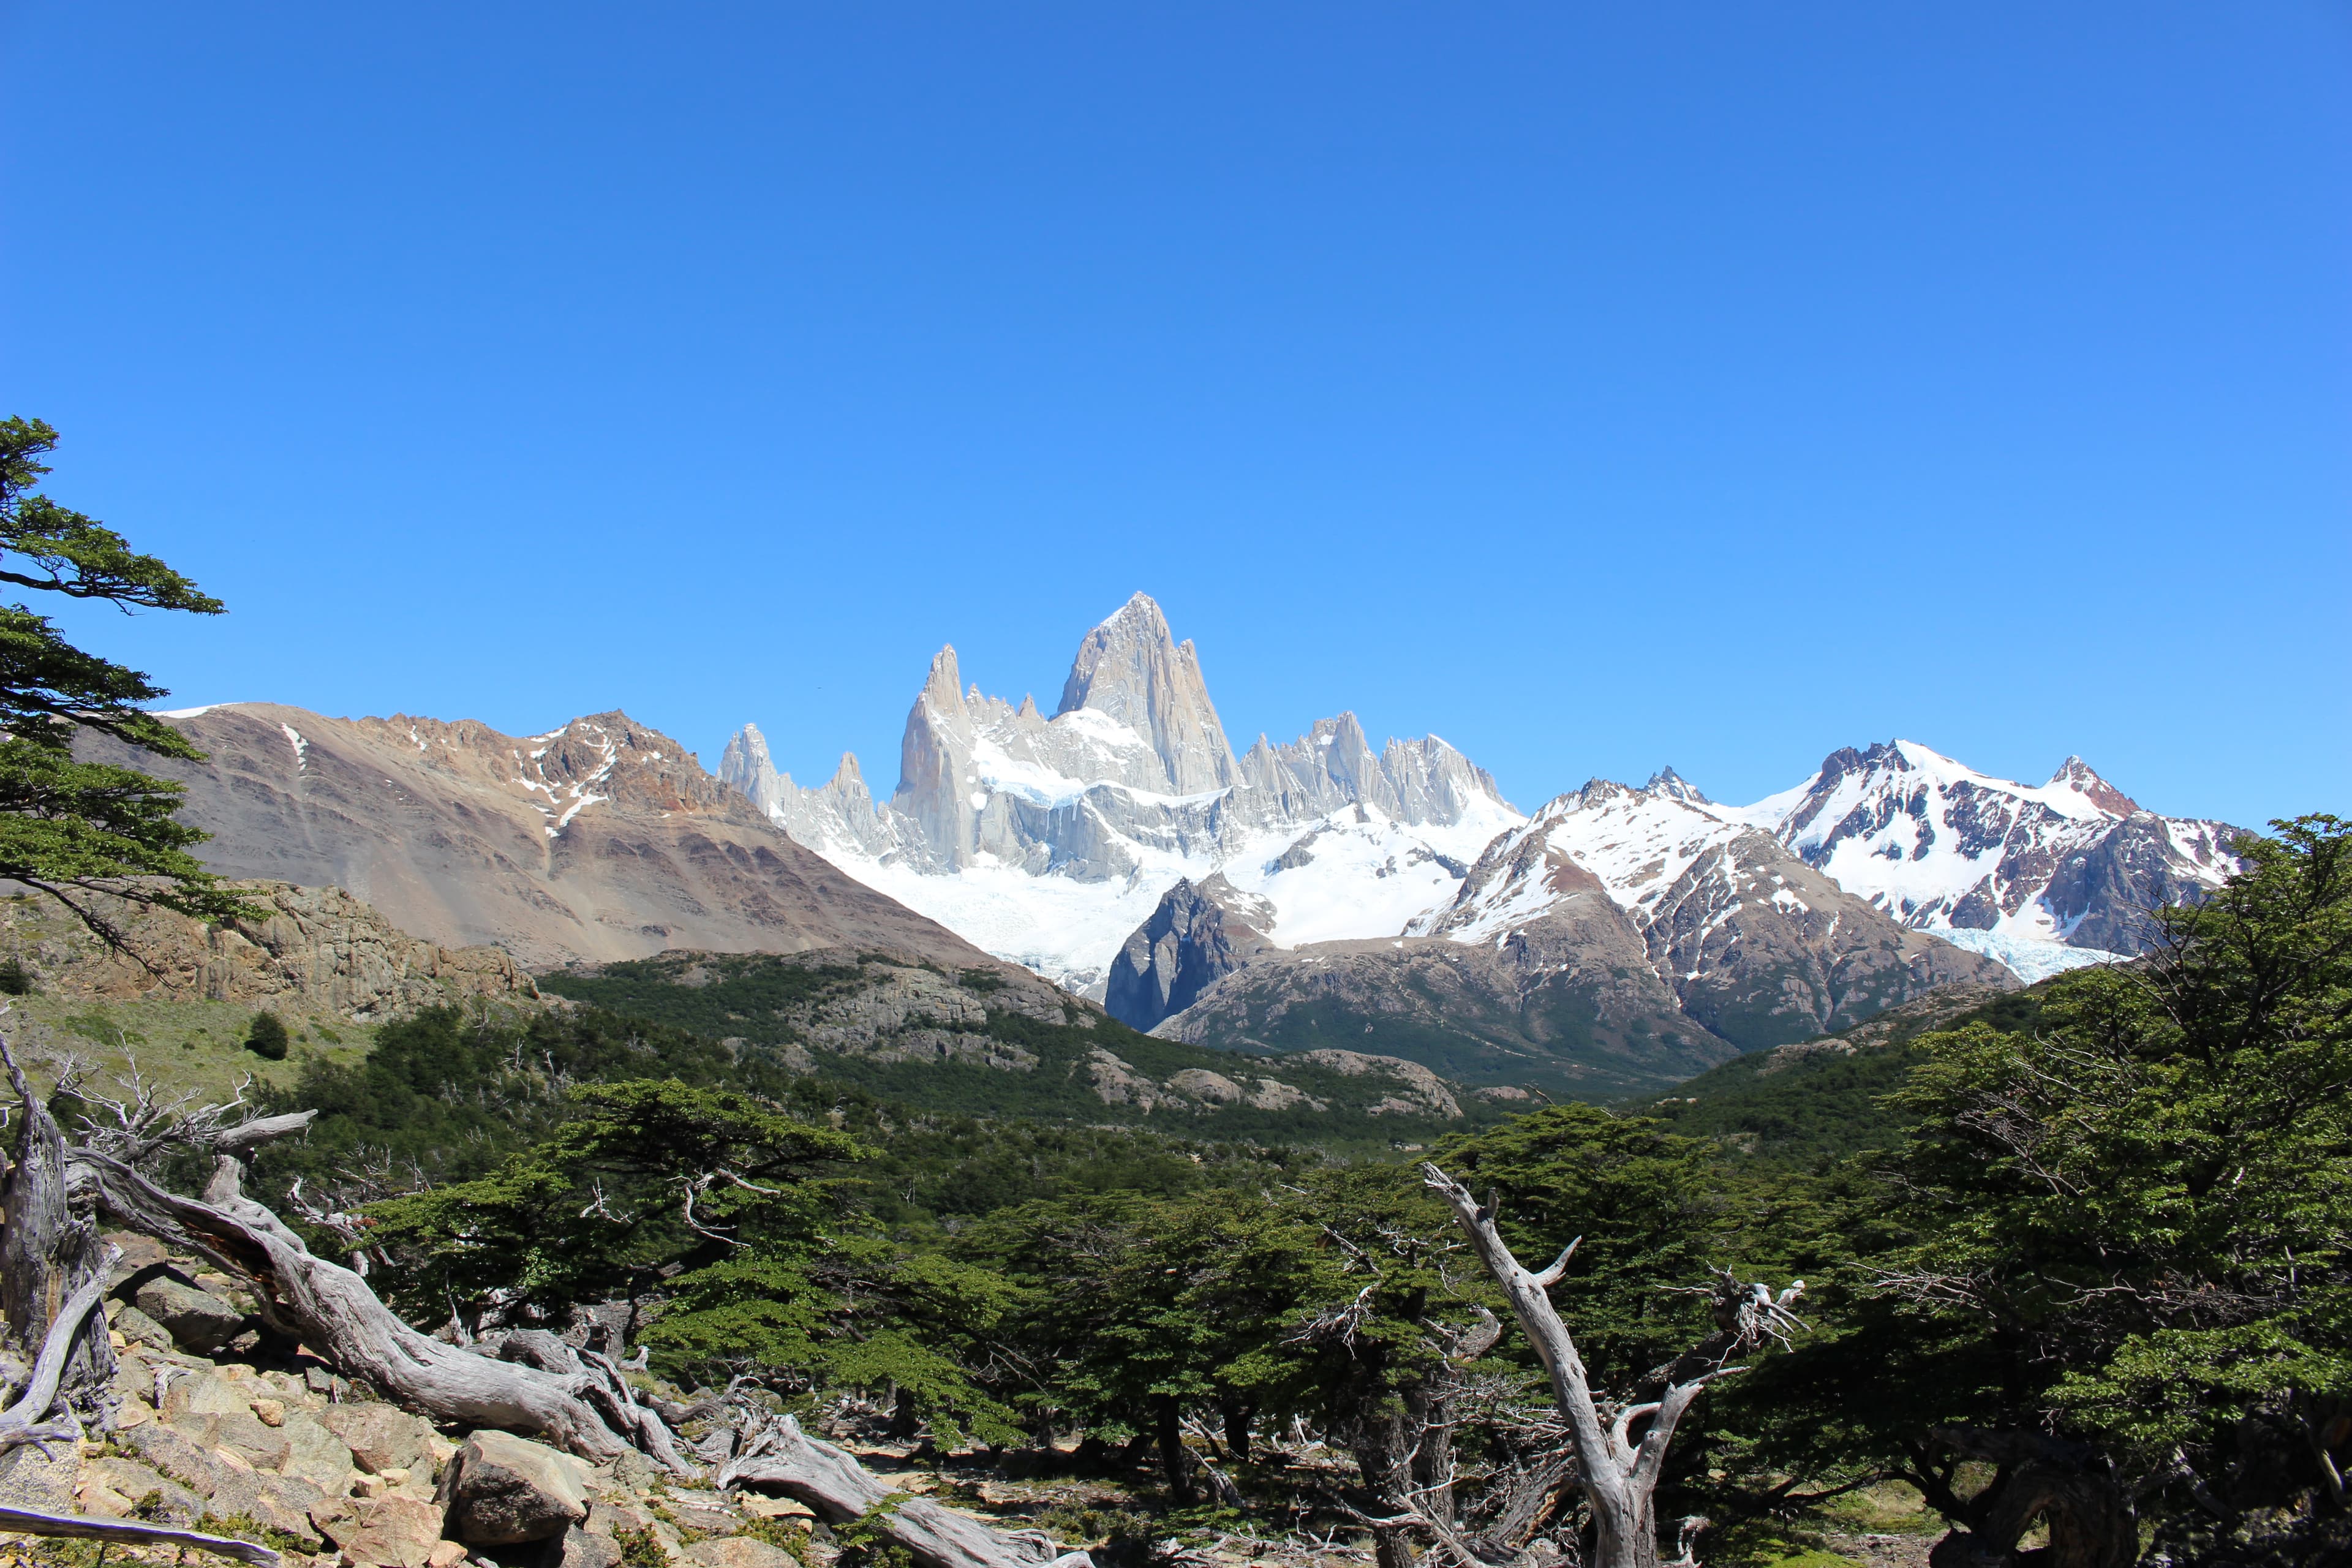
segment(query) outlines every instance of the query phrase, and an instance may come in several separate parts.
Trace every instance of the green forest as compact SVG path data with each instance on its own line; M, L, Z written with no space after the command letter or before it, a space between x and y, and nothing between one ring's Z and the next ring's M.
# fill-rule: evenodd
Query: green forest
M595 1309L677 1389L756 1387L786 1409L863 1417L939 1462L1076 1468L1123 1480L1127 1503L1064 1526L1146 1552L1193 1532L1365 1538L1385 1564L1443 1550L1496 1563L1575 1551L1591 1524L1537 1355L1419 1159L1471 1185L1514 1251L1531 1265L1580 1237L1549 1291L1606 1412L1636 1431L1669 1366L1717 1327L1727 1281L1763 1286L1790 1310L1698 1396L1664 1455L1654 1504L1661 1547L1715 1563L1814 1562L1838 1531L1958 1531L1988 1554L2042 1550L2053 1563L2326 1561L2346 1544L2340 1470L2352 1436L2352 1306L2344 1247L2352 1210L2352 824L2311 816L2245 846L2251 868L2207 904L2161 912L2162 945L2136 965L2075 971L1933 1030L1760 1075L1745 1058L1647 1107L1559 1104L1444 1138L1416 1154L1245 1137L1216 1142L1056 1115L958 1113L885 1082L804 1075L710 1033L671 986L605 982L572 1008L506 1023L438 1010L385 1028L356 1066L317 1060L269 1108L320 1112L308 1140L263 1152L260 1188L321 1250L363 1250L386 1297L419 1325L569 1324Z

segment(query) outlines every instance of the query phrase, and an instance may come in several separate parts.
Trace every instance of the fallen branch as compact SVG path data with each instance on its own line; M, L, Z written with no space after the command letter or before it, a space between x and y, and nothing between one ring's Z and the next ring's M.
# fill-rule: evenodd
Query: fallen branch
M0 1415L0 1452L26 1444L40 1447L46 1458L49 1441L79 1441L83 1434L79 1423L71 1419L59 1423L42 1422L58 1402L58 1387L77 1335L105 1293L108 1273L121 1251L109 1246L101 1269L75 1290L49 1325L30 1376L16 1403Z
M920 1568L1093 1568L1093 1560L1085 1550L1059 1554L1051 1541L1037 1531L1000 1531L929 1500L895 1495L845 1450L807 1436L789 1415L754 1433L739 1454L720 1469L714 1483L724 1491L748 1483L772 1487L805 1504L834 1526L865 1519L909 1553Z
M257 1568L280 1568L282 1562L279 1552L259 1544L180 1529L128 1521L100 1519L72 1514L56 1514L0 1504L0 1531L144 1545L167 1545L186 1547L238 1559Z

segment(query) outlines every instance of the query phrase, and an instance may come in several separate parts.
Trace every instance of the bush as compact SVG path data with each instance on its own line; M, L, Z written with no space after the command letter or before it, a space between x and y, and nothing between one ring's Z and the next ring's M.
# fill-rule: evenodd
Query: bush
M0 994L14 996L23 996L32 994L35 989L34 976L18 956L12 955L0 962Z
M274 1012L263 1011L255 1016L245 1040L246 1047L268 1061L283 1061L289 1054L289 1036L286 1025Z

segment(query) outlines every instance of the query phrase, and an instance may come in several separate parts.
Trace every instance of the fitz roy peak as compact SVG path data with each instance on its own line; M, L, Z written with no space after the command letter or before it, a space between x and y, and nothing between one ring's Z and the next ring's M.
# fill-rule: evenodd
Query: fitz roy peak
M1262 901L1268 938L1286 943L1391 934L1420 911L1452 899L1465 867L1496 834L1521 820L1486 773L1441 739L1392 740L1376 752L1352 712L1318 722L1308 735L1278 747L1264 737L1237 757L1210 698L1194 646L1175 641L1159 605L1140 593L1083 638L1050 718L1028 697L1016 705L964 684L952 647L937 655L905 723L898 784L887 802L876 803L853 756L823 786L803 788L775 769L761 734L748 724L728 745L719 772L795 838L848 872L1003 955L1099 996L1113 956L1173 883L1223 873L1232 887Z

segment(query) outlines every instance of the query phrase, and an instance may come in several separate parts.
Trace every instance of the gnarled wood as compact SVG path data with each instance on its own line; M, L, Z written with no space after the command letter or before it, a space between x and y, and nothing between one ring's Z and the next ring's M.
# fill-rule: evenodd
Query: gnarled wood
M1788 1309L1802 1289L1801 1280L1776 1299L1763 1286L1743 1286L1725 1273L1714 1295L1718 1332L1652 1375L1652 1398L1621 1406L1605 1427L1580 1352L1548 1294L1575 1249L1575 1242L1541 1273L1526 1268L1499 1236L1492 1209L1480 1205L1468 1189L1431 1163L1422 1165L1425 1184L1447 1201L1473 1249L1502 1289L1549 1375L1557 1405L1570 1429L1579 1476L1595 1522L1595 1568L1656 1568L1660 1562L1654 1497L1676 1425L1709 1380L1742 1369L1726 1364L1731 1357L1786 1326L1800 1326ZM1646 1416L1647 1426L1637 1440L1632 1427Z
M74 1215L68 1199L66 1144L59 1126L34 1092L6 1040L0 1037L0 1056L22 1108L21 1141L0 1202L5 1203L5 1225L0 1231L0 1300L10 1331L29 1353L38 1345L45 1362L55 1340L50 1331L67 1303L94 1283L100 1292L116 1253L100 1239L94 1226ZM103 1414L116 1365L110 1340L100 1334L65 1337L47 1399L27 1419L37 1422L59 1391L86 1416Z
M0 1504L0 1531L145 1545L172 1545L190 1548L235 1558L260 1568L279 1568L283 1559L278 1552L257 1543L132 1521L100 1519L71 1514L56 1514Z
M921 1568L1094 1568L1090 1555L1082 1551L1058 1554L1051 1542L1037 1531L999 1531L928 1500L893 1494L845 1451L805 1434L791 1415L761 1429L719 1472L715 1483L723 1489L753 1484L773 1487L806 1505L833 1525L870 1518L879 1531L908 1551Z
M79 1441L83 1434L78 1422L46 1423L44 1419L56 1404L63 1373L83 1324L102 1299L108 1273L120 1250L108 1247L97 1275L79 1285L49 1325L29 1378L15 1405L0 1415L0 1451L26 1444L41 1445L52 1440Z
M644 1426L624 1434L608 1422L593 1400L612 1392L609 1379L589 1369L557 1373L448 1345L419 1332L386 1308L358 1273L316 1257L275 1215L237 1190L238 1161L223 1156L204 1201L169 1193L119 1160L84 1148L69 1154L78 1180L87 1181L98 1202L121 1223L205 1258L251 1288L260 1315L274 1329L297 1338L347 1375L366 1380L394 1400L434 1418L536 1435L596 1463L614 1459L646 1437ZM652 1455L677 1474L689 1477L698 1472L665 1442Z

